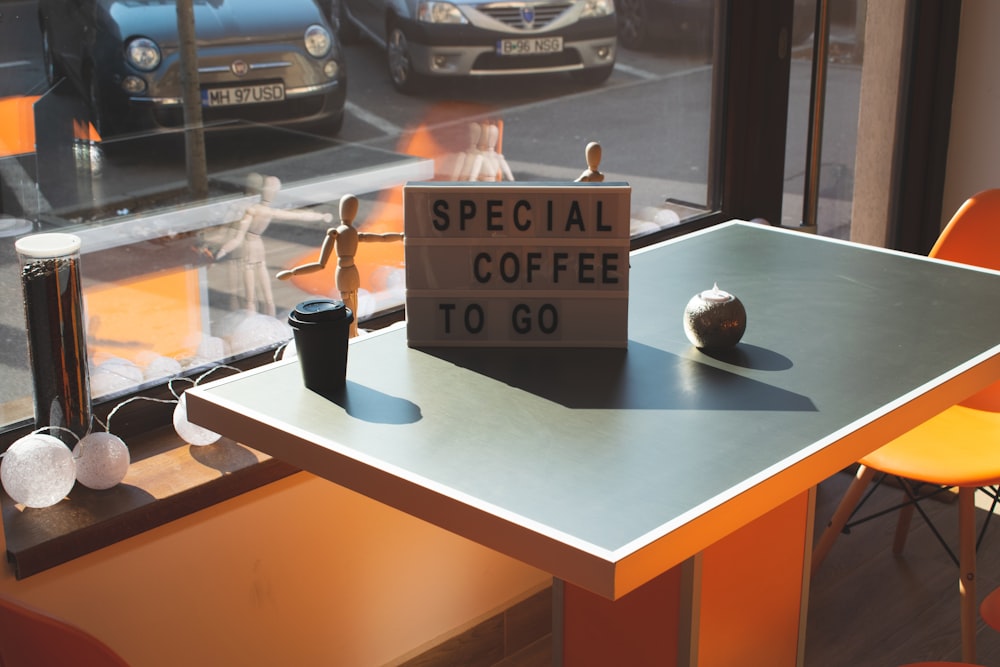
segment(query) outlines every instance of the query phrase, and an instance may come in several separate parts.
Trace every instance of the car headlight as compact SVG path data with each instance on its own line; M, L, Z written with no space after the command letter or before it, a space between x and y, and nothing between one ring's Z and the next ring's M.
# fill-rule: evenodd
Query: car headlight
M469 23L459 9L453 4L449 2L438 2L430 0L424 2L420 2L417 9L417 17L419 21L431 23L454 24L462 24Z
M157 68L161 61L161 54L158 45L150 39L144 37L140 37L131 40L126 47L126 56L129 63L136 68L143 71L151 71Z
M332 42L330 34L324 27L315 24L310 26L305 30L304 41L305 47L309 54L317 58L325 57L330 51Z
M581 15L583 17L602 17L614 14L614 5L613 0L584 0L584 8Z

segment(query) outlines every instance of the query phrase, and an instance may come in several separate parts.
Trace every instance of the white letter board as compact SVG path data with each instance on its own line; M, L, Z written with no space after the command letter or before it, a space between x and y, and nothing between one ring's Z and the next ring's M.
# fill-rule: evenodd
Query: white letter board
M626 183L461 183L417 182L404 185L404 214L407 330L409 346L576 347L626 347L627 335L631 187Z

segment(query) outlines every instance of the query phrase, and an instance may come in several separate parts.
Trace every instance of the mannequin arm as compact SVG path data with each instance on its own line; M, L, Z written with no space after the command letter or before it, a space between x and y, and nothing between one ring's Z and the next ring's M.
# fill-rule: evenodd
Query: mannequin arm
M365 242L387 242L404 241L404 234L399 232L377 233L370 233L364 232L359 234L359 240Z
M327 233L321 248L319 259L317 261L297 266L291 269L279 272L276 276L279 280L286 280L295 275L299 275L311 273L321 270L325 267L334 249L336 239L338 234L336 228L331 228Z
M238 224L237 233L223 245L215 254L215 260L220 260L243 244L253 216L249 208Z
M273 219L305 221L321 221L326 223L330 223L334 220L332 214L312 211L293 209L274 209L272 212Z

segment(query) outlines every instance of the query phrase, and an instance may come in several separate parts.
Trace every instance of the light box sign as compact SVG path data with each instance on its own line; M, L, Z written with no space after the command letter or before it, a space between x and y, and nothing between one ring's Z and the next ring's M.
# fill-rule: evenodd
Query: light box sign
M409 346L582 347L626 347L627 337L631 187L626 183L417 183L404 185L404 214L407 330Z

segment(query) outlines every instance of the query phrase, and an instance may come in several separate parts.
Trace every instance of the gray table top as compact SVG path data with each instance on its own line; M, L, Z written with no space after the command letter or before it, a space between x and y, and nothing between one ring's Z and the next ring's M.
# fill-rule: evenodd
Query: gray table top
M748 223L734 222L632 253L628 349L410 349L402 326L354 341L350 349L347 389L343 400L329 401L303 388L297 361L280 362L188 391L189 414L195 422L614 599L759 515L802 492L901 432L1000 377L1000 274ZM694 349L684 335L680 317L689 297L716 284L741 298L749 315L746 334L735 350L710 354Z

